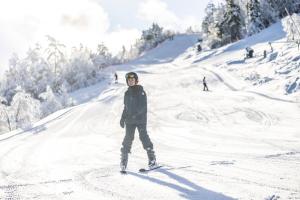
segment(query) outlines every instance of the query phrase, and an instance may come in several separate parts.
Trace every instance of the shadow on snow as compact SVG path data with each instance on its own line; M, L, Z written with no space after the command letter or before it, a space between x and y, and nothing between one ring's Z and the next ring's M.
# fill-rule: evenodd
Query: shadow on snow
M178 184L171 183L166 181L151 177L141 174L132 172L128 172L128 174L132 175L139 178L144 179L157 184L168 187L179 192L180 192L180 196L186 199L193 200L199 199L204 200L234 200L234 198L212 191L206 189L201 187L185 178L169 171L165 169L158 169L157 172L162 173L173 179L179 183L188 187L184 187Z

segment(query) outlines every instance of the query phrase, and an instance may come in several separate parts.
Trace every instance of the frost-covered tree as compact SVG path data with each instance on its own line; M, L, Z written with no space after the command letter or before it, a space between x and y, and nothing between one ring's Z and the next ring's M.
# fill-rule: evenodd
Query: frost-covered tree
M299 41L300 39L300 15L296 14L294 14L291 16L285 17L282 21L283 26L285 31L287 34L287 39L291 41Z
M123 44L122 49L118 54L116 57L117 57L118 61L118 63L123 63L127 62L130 58L129 53L126 49L126 48Z
M262 21L261 10L260 4L258 0L249 0L247 3L246 10L247 8L247 24L246 22L247 33L248 35L252 35L257 33L264 29L264 26Z
M229 42L233 42L242 38L242 27L243 23L241 13L240 7L233 1L235 0L226 0L226 9L224 17L224 19L221 24L222 35L223 41L224 39L226 44L228 39Z
M81 45L79 48L73 48L73 52L71 54L69 61L63 70L63 74L64 80L67 84L65 86L69 89L67 90L71 91L84 87L88 86L94 83L95 83L103 78L103 72L101 75L101 70L103 66L94 65L92 58L93 58L91 51L87 48ZM61 85L63 84L62 82Z
M266 0L269 4L274 11L275 9L278 18L282 18L288 15L285 9L287 9L292 15L292 13L296 13L300 11L299 8L300 4L299 0Z
M44 58L42 52L42 48L37 44L35 48L34 49L30 49L27 53L27 57L24 59L27 61L28 67L28 79L30 79L30 85L25 85L21 86L25 89L25 91L31 94L36 98L37 98L39 94L45 91L48 84L53 85L55 84L55 74L51 69L51 67Z
M42 116L46 116L58 110L63 108L63 107L58 97L53 92L50 86L48 84L46 91L40 94L39 97L41 100L41 106Z
M142 34L142 40L145 41L143 46L139 47L141 48L140 51L144 51L155 47L160 43L166 39L164 34L163 33L163 28L158 25L159 24L153 23L151 28L148 29L143 31Z
M12 129L11 122L11 116L9 108L7 105L7 103L6 99L0 96L0 133L13 130Z
M31 94L36 99L40 93L45 91L47 84L52 84L54 79L54 74L42 55L40 46L36 44L36 47L32 49L30 48L27 52L25 59L18 59L17 55L13 55L9 62L10 64L8 69L5 74L6 75L2 83L5 87L1 90L4 94L4 95L10 103L13 97L17 91L15 89L20 85L26 92Z
M46 52L48 56L47 58L48 62L52 64L54 69L54 74L56 77L58 72L59 73L65 60L65 52L64 54L65 45L61 43L54 38L48 35L47 34L48 43L49 41L48 47L46 50Z
M32 124L34 122L40 119L41 114L40 111L40 102L32 97L30 94L26 93L23 89L19 88L18 87L18 91L14 96L11 103L11 109L13 113L13 118L12 122L15 127L18 128L29 128Z
M260 0L260 4L261 10L264 12L261 12L261 16L262 22L264 26L264 27L268 27L272 24L276 22L279 18L279 15L277 10L270 4L270 0Z
M108 49L103 43L98 45L96 53L92 53L91 56L93 63L96 67L97 65L99 69L101 69L111 64L112 64L112 57L111 53L109 53Z
M210 34L212 33L211 31L211 27L214 26L215 22L215 13L217 12L217 8L216 8L215 4L211 3L208 3L205 9L206 16L205 17L202 23L202 32L206 34Z
M221 24L224 19L225 11L224 4L220 4L217 8L214 4L210 3L209 5L208 3L206 10L207 16L204 20L202 24L203 42L204 46L208 46L210 48L216 48L222 45L222 33Z

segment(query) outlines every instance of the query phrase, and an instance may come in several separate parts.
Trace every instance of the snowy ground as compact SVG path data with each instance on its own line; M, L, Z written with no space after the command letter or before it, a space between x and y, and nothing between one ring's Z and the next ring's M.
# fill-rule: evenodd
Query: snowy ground
M217 50L196 54L191 46L196 41L196 36L178 36L172 41L168 41L130 65L117 67L121 80L119 84L96 85L73 94L80 104L57 112L38 122L32 130L25 132L17 131L5 134L0 136L0 200L25 199L70 199L74 200L111 199L168 199L219 200L240 199L249 200L300 199L300 105L297 93L285 96L280 83L286 78L281 76L273 83L279 85L277 89L263 84L259 86L250 81L245 80L241 74L248 74L246 69L259 58L250 59L245 65L236 62L232 64L241 54L243 46L248 44L265 46L267 41L251 39ZM162 169L146 174L137 173L138 169L147 165L146 155L136 135L129 161L129 174L124 176L119 173L120 146L125 132L119 126L119 121L122 110L123 97L126 87L123 77L128 69L133 69L139 73L140 81L148 95L148 131L154 143L158 161L164 165ZM209 92L202 92L202 77L207 76ZM274 34L274 40L281 40L282 36ZM265 70L266 75L271 76L274 72ZM262 61L257 67L265 67ZM180 50L174 51L175 46Z

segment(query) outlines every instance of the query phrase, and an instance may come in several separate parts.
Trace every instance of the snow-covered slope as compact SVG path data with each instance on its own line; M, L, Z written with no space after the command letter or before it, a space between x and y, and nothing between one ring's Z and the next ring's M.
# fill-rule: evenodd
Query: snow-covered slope
M127 66L117 66L121 83L95 86L78 92L74 97L85 103L54 113L36 124L32 130L25 132L17 131L0 136L0 199L70 199L74 200L105 199L191 199L199 200L260 199L300 199L300 123L300 106L297 91L291 95L284 95L281 82L287 78L284 74L274 74L274 70L266 70L268 64L277 67L275 60L280 64L280 59L296 54L291 47L287 53L268 62L257 56L251 60L237 61L243 57L243 48L248 42L256 49L262 50L268 41L249 39L220 49L197 54L187 41L194 41L196 36L180 36L172 41L168 41ZM118 126L123 104L123 95L127 87L122 77L129 69L137 71L140 77L140 82L144 87L148 95L148 132L154 144L158 160L165 167L147 174L141 174L136 171L147 164L146 154L136 135L129 161L129 172L126 176L119 174L120 147L125 131ZM280 87L271 87L266 84L252 85L256 80L244 80L243 75L247 74L251 69L263 75L279 77L272 82ZM210 92L202 92L202 76L206 76ZM271 41L284 40L284 36L272 38L272 34L268 33ZM291 78L296 77L297 71L290 69ZM175 51L179 44L186 46ZM281 48L285 48L286 44L278 44ZM94 98L87 102L89 96Z
M235 43L226 46L213 51L209 51L201 53L192 57L190 62L198 63L200 61L205 61L200 64L204 65L208 64L223 71L224 73L228 72L236 78L240 80L245 80L245 82L248 86L247 89L251 90L267 92L280 95L284 94L299 98L300 84L300 51L296 43L287 42L286 35L280 22L279 22L258 34ZM254 58L249 59L245 59L245 47L252 47L254 50ZM263 57L264 51L268 52L266 58Z

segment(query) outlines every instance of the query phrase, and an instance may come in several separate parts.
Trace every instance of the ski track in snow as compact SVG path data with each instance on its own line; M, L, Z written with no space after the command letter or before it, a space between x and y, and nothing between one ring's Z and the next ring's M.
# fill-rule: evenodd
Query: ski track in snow
M300 108L299 103L283 96L251 90L242 81L238 80L216 67L225 58L220 52L214 51L201 54L194 54L192 49L186 49L196 40L196 36L179 36L172 41L168 41L131 64L140 75L140 82L145 88L148 98L148 132L154 144L158 160L164 167L145 174L138 173L138 169L147 165L146 155L136 133L129 160L128 175L119 174L120 147L125 131L118 126L123 107L123 96L127 86L122 78L118 84L102 87L97 97L92 89L93 99L83 104L60 111L43 120L30 130L8 135L0 138L0 200L31 199L70 199L74 200L105 199L181 199L197 200L266 199L300 199L300 145L299 130ZM205 75L209 81L209 92L202 92L202 79ZM175 43L184 44L181 51L177 50L168 54L168 49L173 48ZM119 77L123 77L127 69L125 65L117 67ZM230 58L230 52L227 47L226 54ZM160 54L166 51L166 55ZM231 61L231 65L237 64Z

